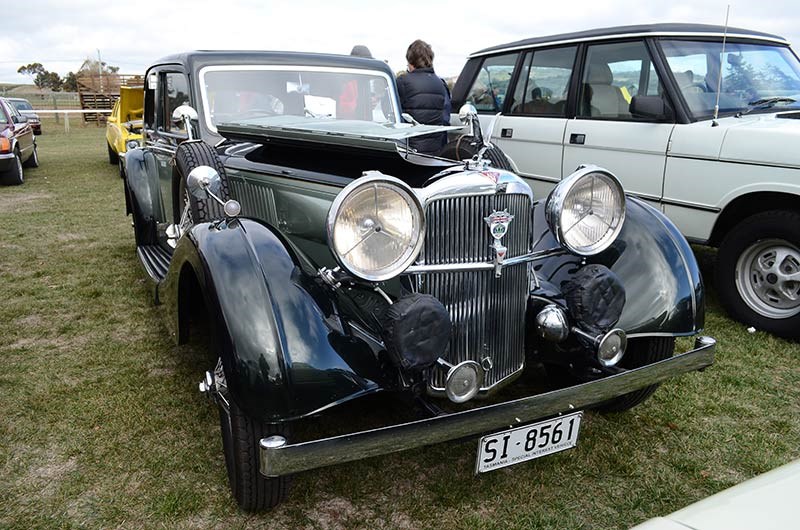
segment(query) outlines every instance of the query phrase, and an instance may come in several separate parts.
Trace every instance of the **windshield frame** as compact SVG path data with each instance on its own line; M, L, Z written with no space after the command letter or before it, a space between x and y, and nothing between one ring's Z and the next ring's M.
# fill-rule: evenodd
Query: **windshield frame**
M215 134L219 134L216 125L212 122L209 101L205 79L206 74L212 72L259 71L292 71L305 72L365 75L382 78L386 81L390 96L392 108L392 115L394 119L394 124L402 123L398 103L399 99L397 93L395 79L384 71L363 68L319 66L261 64L226 64L222 65L208 65L201 68L198 73L200 98L206 127Z
M702 46L715 46L721 48L723 39L691 35L663 37L656 39L663 66L672 82L677 98L681 101L689 119L694 122L713 119L715 102L711 102L708 109L699 109L693 106L687 99L686 95L676 75L682 71L673 69L674 63L669 62L675 58L686 57L690 55L667 55L669 45L685 43L689 45ZM734 38L726 41L725 54L733 53L732 47L746 46L753 48L748 53L755 53L757 47L766 50L778 50L779 55L788 62L786 64L800 82L800 59L787 42L777 42L770 40ZM765 96L761 95L750 98L741 105L734 108L723 108L720 102L719 117L735 116L750 110L752 114L765 113L774 113L800 110L800 96L800 86L795 93L786 96L798 99L798 103L790 104L789 107L776 105L763 108L753 109L748 103ZM716 85L713 88L708 94L716 94ZM725 73L721 90L725 91Z

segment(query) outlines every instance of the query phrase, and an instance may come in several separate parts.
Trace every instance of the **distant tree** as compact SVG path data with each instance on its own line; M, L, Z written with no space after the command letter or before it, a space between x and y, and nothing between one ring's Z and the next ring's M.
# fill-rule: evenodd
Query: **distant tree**
M47 72L41 63L35 62L27 65L20 66L17 71L20 74L25 75L31 77L35 85L39 88L43 88L44 78L41 76Z
M55 92L61 91L63 85L63 81L59 74L55 72L47 72L40 74L42 78L41 82L43 86L49 88ZM37 80L39 77L37 74Z
M71 71L63 78L63 85L62 87L64 91L69 92L78 92L78 84L76 74Z

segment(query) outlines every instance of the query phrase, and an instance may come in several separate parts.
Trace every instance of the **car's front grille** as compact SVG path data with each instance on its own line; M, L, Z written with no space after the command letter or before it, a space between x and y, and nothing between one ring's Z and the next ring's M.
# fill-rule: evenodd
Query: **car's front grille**
M528 196L520 194L494 194L451 197L434 200L427 205L426 212L427 231L422 258L425 264L434 265L492 261L493 257L492 243L493 239L484 218L493 212L505 210L514 216L507 233L502 242L508 249L508 258L529 253L531 242L531 204Z
M438 298L450 313L453 329L445 359L454 365L467 360L481 362L488 357L493 365L486 375L482 390L487 390L522 369L524 365L525 314L529 282L528 265L523 263L503 269L502 276L497 279L493 270L443 272L426 274L422 279L421 290ZM519 194L497 194L442 198L430 202L426 209L426 240L422 259L426 265L438 265L489 262L493 260L492 237L484 218L499 210L507 210L514 217L502 242L508 249L508 257L523 255L530 251L531 239L531 204L528 196ZM446 369L435 367L430 375L430 386L435 391L445 390Z

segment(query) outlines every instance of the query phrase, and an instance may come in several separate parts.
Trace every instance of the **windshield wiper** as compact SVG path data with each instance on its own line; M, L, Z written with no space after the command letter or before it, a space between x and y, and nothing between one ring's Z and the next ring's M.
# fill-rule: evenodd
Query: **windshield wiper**
M743 111L740 111L734 116L739 118L755 110L760 110L770 108L779 103L793 103L797 101L794 98L777 96L775 97L762 98L748 102L749 108Z

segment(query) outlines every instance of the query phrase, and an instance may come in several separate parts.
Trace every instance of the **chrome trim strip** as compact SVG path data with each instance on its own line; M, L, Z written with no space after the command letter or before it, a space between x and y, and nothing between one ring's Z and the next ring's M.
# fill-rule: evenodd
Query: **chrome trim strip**
M470 263L461 263L430 265L413 265L408 267L401 275L408 275L426 273L437 273L467 271L476 271L494 269L495 266L493 262L474 262ZM502 264L503 269L516 265L546 258L555 255L568 254L568 251L559 247L530 253L511 258L507 258Z
M717 213L721 212L721 208L711 206L697 203L692 203L687 201L683 201L671 199L665 199L663 198L658 201L666 205L676 206L705 211L712 213Z
M709 337L697 337L693 350L659 362L599 380L524 398L422 420L318 440L271 448L264 438L259 445L259 469L263 476L276 477L327 466L400 451L501 429L589 406L651 385L681 374L703 369L713 364L716 341Z
M723 33L707 32L700 33L684 32L640 32L636 33L625 33L594 36L590 37L556 40L547 42L532 44L514 46L506 48L499 48L484 52L475 52L467 57L472 58L505 53L512 51L555 46L577 43L633 38L660 37L685 37L689 38L696 37L724 37ZM736 33L728 33L726 39L736 38L759 41L778 43L784 45L790 45L790 42L784 39L773 38L757 35L752 35Z

